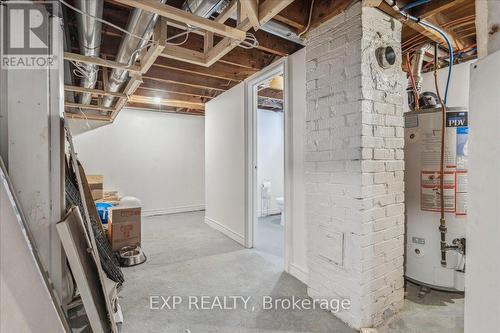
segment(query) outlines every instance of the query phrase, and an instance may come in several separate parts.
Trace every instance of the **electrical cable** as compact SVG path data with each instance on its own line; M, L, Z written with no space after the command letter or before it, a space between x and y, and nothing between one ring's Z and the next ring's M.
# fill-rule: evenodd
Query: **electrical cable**
M244 41L241 42L238 46L245 49L250 49L255 48L259 46L259 43L257 39L254 34L250 33L246 33L246 37Z
M104 24L112 27L126 34L143 41L148 41L150 40L132 33L131 32L105 20L90 14L86 13L75 7L63 0L60 0L61 3L67 7L85 16L93 19ZM187 27L188 30L184 32L174 36L167 38L167 42L172 39L174 39L183 35L189 35L190 32L195 30L199 28L191 28ZM174 43L168 43L174 45L181 45L186 42L188 37L186 37L184 41L180 44ZM143 48L140 48L139 51Z
M314 1L315 0L311 0L311 3L309 11L308 22L304 30L298 34L298 36L299 38L309 30L311 22L313 9Z
M95 16L84 12L77 8L71 5L65 1L63 0L59 0L62 4L71 9L81 14L82 15L92 18L97 21L112 27L118 30L135 38L139 39L143 41L150 41L147 39L132 33L114 24Z
M407 13L402 10L399 10L399 13L406 18L411 20L423 26L431 29L439 33L443 38L445 40L448 47L449 57L449 61L448 74L445 91L444 98L444 103L446 106L451 77L452 73L453 61L454 57L453 56L453 47L446 33L437 27L429 23L411 15Z
M428 3L432 1L433 0L419 0L411 3L409 3L402 7L401 11L406 11L412 8Z

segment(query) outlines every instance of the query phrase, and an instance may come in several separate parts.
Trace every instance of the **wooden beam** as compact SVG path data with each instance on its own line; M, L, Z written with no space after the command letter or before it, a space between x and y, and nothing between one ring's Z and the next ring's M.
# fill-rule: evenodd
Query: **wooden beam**
M113 108L109 108L96 105L88 104L73 103L71 102L65 101L64 106L66 108L76 108L85 109L102 111L107 112L112 112L113 110Z
M284 96L283 91L283 90L274 89L270 88L265 88L259 91L258 92L258 96L276 99L280 99L282 100Z
M242 41L247 37L245 32L205 18L192 14L188 12L159 2L155 0L143 0L139 1L133 0L115 0L118 2L132 7L141 9L149 12L154 13L166 18L194 26L204 30L213 32L220 35L237 40Z
M259 21L260 25L264 25L266 23L271 19L294 1L295 0L265 0L259 7Z
M429 3L419 6L411 10L411 14L416 17L418 17L422 19L426 19L439 13L442 13L447 10L460 5L469 0L434 0Z
M72 113L68 112L64 112L64 117L68 119L75 119L88 120L105 121L110 122L111 120L109 116L90 115L86 114L83 115L81 114Z
M64 52L64 59L82 63L94 64L95 65L102 66L110 68L121 69L127 70L132 73L140 73L140 68L135 65L130 65L117 62L96 57L92 57L86 56L79 54L67 52Z
M140 64L141 66L141 74L146 73L152 65L156 60L159 55L163 52L166 46L167 34L167 22L164 17L160 17L160 20L156 23L153 35L153 43L148 49L143 59L142 57Z
M255 31L256 31L260 29L259 15L259 7L258 0L243 0L245 1L240 1L251 24Z
M157 67L182 72L189 74L199 75L214 78L233 81L237 82L241 82L249 76L257 72L257 70L251 69L247 69L227 64L222 64L218 62L207 68L207 67L192 64L164 57L160 57L154 64L153 67Z
M333 17L338 15L350 7L350 5L354 3L352 0L339 0L335 1L327 0L316 0L313 9L309 31L320 25L328 20Z
M184 108L200 110L204 110L204 103L194 103L181 100L177 100L165 99L160 98L158 101L156 97L141 96L137 95L132 95L129 100L132 104L133 103L160 104L166 106L168 106Z
M213 49L214 38L214 34L211 32L206 32L204 38L204 51L205 55L212 47Z
M83 93L90 93L96 95L107 96L111 96L121 98L126 98L126 95L119 93L110 92L102 90L88 88L76 86L66 85L65 84L64 89L65 91L69 91Z
M145 89L140 87L135 91L134 95L147 97L154 98L158 98L172 100L176 100L193 103L203 103L207 100L212 99L193 95L181 94L174 92L170 92L157 90Z
M237 46L240 42L227 38L223 39L209 51L206 55L205 66L210 66L219 60ZM245 20L238 25L238 28L242 30L247 31L252 27L250 21L247 17Z
M165 57L173 59L190 63L202 66L206 66L205 63L205 54L201 52L196 51L186 48L178 46L172 45L167 45L164 50L160 55L163 57Z
M167 70L155 66L150 69L150 71L144 75L144 78L161 82L171 83L175 83L196 88L208 89L211 90L224 91L236 85L237 82L206 77L197 76L193 75L186 75L182 72Z
M450 20L443 15L438 13L431 17L429 17L425 20L432 24L439 27L447 34L454 49L455 50L459 49L463 49L465 44L455 33L455 32L442 26L445 23L449 21Z
M137 74L133 74L135 75L131 75L124 89L123 88L123 93L127 96L129 96L133 94L137 88L141 85L142 81L142 76ZM113 122L116 117L121 110L126 104L128 100L128 98L120 98L116 103L113 111L111 114L111 121Z
M302 31L305 27L304 25L289 18L283 15L279 14L272 19L288 25L298 31Z
M161 105L153 104L140 103L134 102L134 103L130 102L127 104L127 108L128 108L153 112L170 113L182 114L194 116L204 116L204 111L200 110L193 110L183 109L171 107L165 108Z
M143 82L139 88L149 90L160 93L166 92L167 93L172 93L181 94L189 96L193 96L203 98L211 98L215 96L222 91L215 91L202 88L192 87L180 84L173 82L167 82L152 80L143 77Z

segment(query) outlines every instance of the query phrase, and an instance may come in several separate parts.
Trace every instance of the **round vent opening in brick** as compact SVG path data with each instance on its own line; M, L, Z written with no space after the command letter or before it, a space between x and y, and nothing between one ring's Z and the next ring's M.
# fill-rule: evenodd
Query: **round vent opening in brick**
M390 46L384 46L386 47L381 47L377 48L376 53L376 58L378 63L381 68L386 69L394 65L396 61L396 54L394 49Z

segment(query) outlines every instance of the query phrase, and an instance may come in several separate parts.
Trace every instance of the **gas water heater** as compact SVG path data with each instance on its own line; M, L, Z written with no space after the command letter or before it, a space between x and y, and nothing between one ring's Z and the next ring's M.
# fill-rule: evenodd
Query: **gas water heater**
M464 291L465 253L465 230L467 218L467 172L468 140L468 111L464 108L448 108L445 116L444 183L443 187L446 228L446 247L444 251L441 243L440 220L440 174L442 109L438 107L433 109L423 109L405 113L405 143L406 241L406 278L417 283L436 289L460 291ZM447 261L442 260L442 251Z

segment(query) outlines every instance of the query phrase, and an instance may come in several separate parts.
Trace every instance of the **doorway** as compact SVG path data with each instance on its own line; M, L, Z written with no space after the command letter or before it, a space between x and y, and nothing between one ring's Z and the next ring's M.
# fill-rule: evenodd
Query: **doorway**
M288 272L288 251L290 247L288 234L290 230L291 216L287 214L289 198L289 184L287 162L287 139L289 122L287 118L286 87L286 59L274 64L258 76L248 81L247 92L247 165L248 176L247 193L247 213L246 246L254 249L278 266Z

